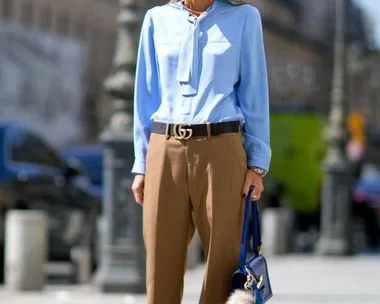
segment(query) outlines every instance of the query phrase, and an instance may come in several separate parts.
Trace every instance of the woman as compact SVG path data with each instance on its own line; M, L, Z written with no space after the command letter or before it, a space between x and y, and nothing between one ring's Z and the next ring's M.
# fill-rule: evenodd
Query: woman
M143 22L137 60L134 113L135 161L132 171L136 175L133 185L133 191L137 202L143 205L143 230L147 256L146 271L147 304L177 304L181 302L187 247L194 233L194 226L198 230L207 262L200 304L223 304L229 295L229 284L232 273L237 266L243 210L243 200L252 186L252 200L258 200L263 189L262 177L269 168L271 153L269 142L269 111L267 79L261 20L257 9L247 4L216 0L186 0L173 2L148 10ZM245 139L243 145L240 135L240 129Z

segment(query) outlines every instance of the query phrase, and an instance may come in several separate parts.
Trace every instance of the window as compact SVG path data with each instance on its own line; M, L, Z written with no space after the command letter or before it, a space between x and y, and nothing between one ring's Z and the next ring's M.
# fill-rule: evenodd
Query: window
M69 29L69 17L67 12L63 12L59 15L57 23L57 33L61 35L68 35Z
M102 35L101 31L94 27L91 31L91 39L89 43L90 48L89 53L95 65L97 70L101 70L102 69L102 65L104 62L102 61L101 50L103 49L104 45L104 41L102 41L102 39L101 35Z
M316 86L316 72L314 68L310 66L306 66L308 67L304 67L303 74L303 78L305 86L309 89L311 89Z
M29 26L33 24L33 4L30 2L25 2L22 4L21 11L21 20L22 24Z
M75 24L74 32L74 36L79 39L84 40L86 36L86 26L85 22L82 17L81 19L77 20Z
M285 70L283 66L278 65L272 68L272 77L274 84L275 85L277 89L283 89L286 84L286 74Z
M13 1L11 0L2 0L1 3L1 17L4 19L11 19L13 12Z
M30 163L46 166L61 168L62 166L62 162L53 149L48 146L43 140L36 136L32 133L23 130L19 130L16 136L12 138L11 149L11 158L13 162Z
M46 7L41 9L39 17L39 25L40 29L43 29L48 31L51 29L52 19L52 10L48 7Z
M301 68L300 64L297 62L288 62L286 66L286 71L287 77L291 84L297 85L298 83L297 81L299 80Z

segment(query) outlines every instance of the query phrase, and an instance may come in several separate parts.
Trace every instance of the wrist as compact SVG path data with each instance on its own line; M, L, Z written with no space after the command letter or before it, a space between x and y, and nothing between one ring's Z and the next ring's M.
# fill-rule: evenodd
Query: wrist
M264 177L267 173L267 171L259 167L255 166L248 166L248 170L250 170L254 172L262 177Z

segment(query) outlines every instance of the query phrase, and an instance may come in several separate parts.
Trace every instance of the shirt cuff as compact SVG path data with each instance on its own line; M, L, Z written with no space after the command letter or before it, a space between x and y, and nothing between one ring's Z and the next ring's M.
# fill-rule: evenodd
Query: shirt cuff
M133 167L131 172L134 174L140 174L145 175L146 168L146 164L144 160L135 160Z
M248 167L257 167L263 169L267 172L269 171L270 164L271 160L271 154L270 150L263 154L252 153L252 155L249 155L249 153L247 153L247 163Z

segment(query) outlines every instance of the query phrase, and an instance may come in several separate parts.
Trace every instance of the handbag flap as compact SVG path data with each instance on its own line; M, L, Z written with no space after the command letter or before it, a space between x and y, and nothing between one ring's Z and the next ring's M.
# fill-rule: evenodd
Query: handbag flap
M269 278L267 263L265 257L261 255L253 255L247 262L246 266L251 272L254 276L257 282L257 286L261 293L263 298L264 302L268 301L272 296L272 290Z

